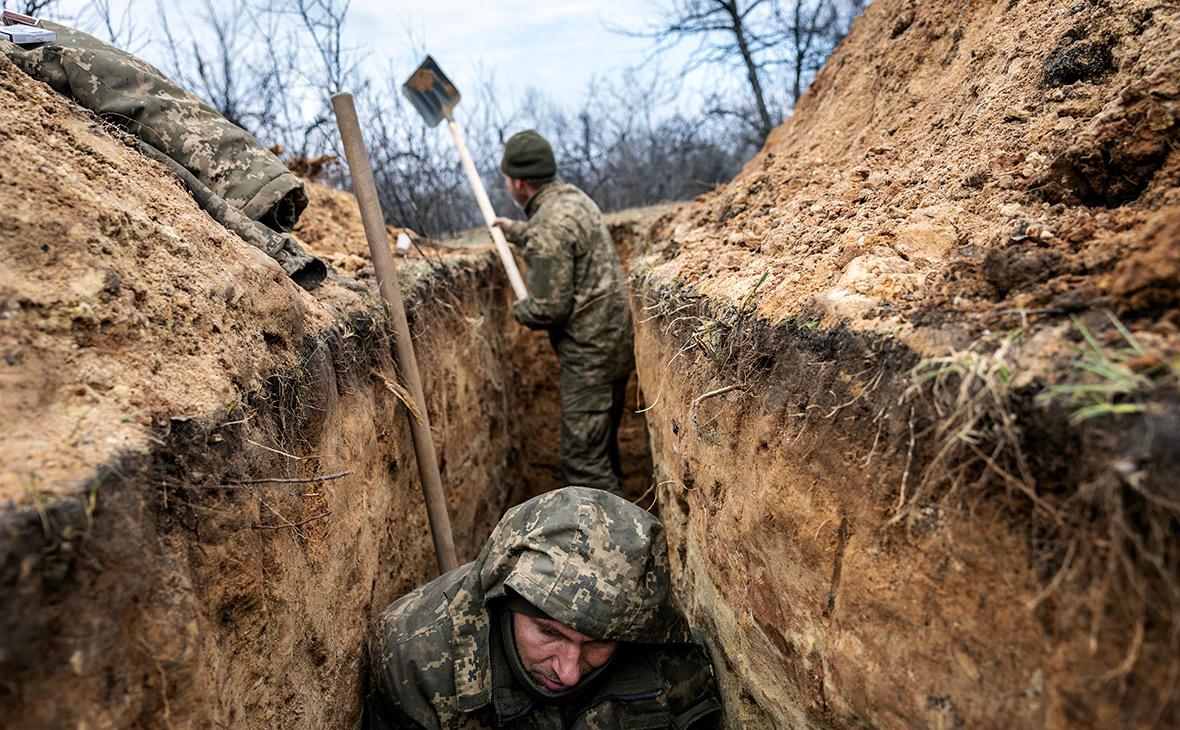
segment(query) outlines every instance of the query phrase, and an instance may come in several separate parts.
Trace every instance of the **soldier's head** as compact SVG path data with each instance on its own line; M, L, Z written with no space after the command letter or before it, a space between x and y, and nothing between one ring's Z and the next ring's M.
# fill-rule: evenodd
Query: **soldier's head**
M539 189L554 180L557 172L554 154L550 143L535 130L527 130L514 135L506 142L501 164L501 170L507 187L517 205L523 208Z
M562 696L608 666L619 643L664 643L682 626L682 615L670 604L666 544L662 526L654 516L622 498L600 490L572 487L544 494L510 510L494 530L478 562L485 604L498 618L509 664L544 696Z

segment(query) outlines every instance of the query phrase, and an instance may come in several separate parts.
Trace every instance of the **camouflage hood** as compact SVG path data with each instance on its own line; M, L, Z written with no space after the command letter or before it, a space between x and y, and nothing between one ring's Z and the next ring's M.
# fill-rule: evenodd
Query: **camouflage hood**
M539 496L506 512L447 606L455 630L452 642L456 687L461 708L470 709L482 705L490 688L488 653L490 622L489 603L505 596L508 587L564 625L594 638L639 643L662 643L686 641L689 635L686 621L670 599L666 540L661 523L651 514L615 495L596 489L569 487Z

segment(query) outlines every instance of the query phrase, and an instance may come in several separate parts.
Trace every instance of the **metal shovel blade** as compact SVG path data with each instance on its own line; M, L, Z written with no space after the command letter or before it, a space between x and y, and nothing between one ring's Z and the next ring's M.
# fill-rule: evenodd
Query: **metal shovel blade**
M455 106L460 100L459 91L446 76L432 57L428 55L424 61L402 87L402 91L425 120L429 127L435 127L444 119L450 118Z

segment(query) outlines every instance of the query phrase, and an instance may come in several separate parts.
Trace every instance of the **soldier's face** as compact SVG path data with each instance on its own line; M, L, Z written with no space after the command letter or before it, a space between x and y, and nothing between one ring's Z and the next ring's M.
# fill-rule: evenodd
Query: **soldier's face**
M605 664L616 650L617 642L595 640L556 621L528 616L520 613L513 613L516 646L522 664L539 684L551 692L563 692L573 688L586 673Z
M524 209L531 197L531 193L524 182L520 180L515 180L507 176L503 176L505 184L518 208Z

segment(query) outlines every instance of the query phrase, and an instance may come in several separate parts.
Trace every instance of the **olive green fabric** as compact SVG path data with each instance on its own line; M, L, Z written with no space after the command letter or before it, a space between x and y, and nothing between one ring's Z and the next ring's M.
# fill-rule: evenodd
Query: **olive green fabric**
M324 264L305 253L293 239L265 229L290 230L307 204L303 183L253 137L173 82L145 61L77 30L49 22L43 24L58 35L53 43L27 48L0 41L0 51L31 76L138 137L144 151L179 176L206 212L249 242L270 254L299 285L311 290L327 275ZM255 223L241 224L238 214Z
M690 632L683 616L670 600L666 541L661 524L652 515L618 497L599 490L573 487L550 492L509 510L489 538L478 558L396 601L381 615L372 644L374 691L372 704L374 727L473 728L579 728L670 727L674 718L704 714L707 722L718 706L709 656ZM609 669L592 682L575 700L556 704L537 699L507 671L500 626L491 616L510 589L565 625L589 636L621 642Z
M565 484L591 487L621 494L621 466L618 445L618 433L625 403L627 379L623 378L609 384L593 386L601 391L601 398L610 398L610 409L602 411L572 410L563 408L561 415L560 446L562 479Z
M508 177L521 180L546 179L555 177L557 172L555 157L551 146L547 140L533 129L514 134L506 143L501 163L501 171Z
M527 222L517 222L507 227L506 236L523 247L529 297L516 302L513 309L516 319L530 328L547 330L559 362L563 424L575 432L575 423L565 414L580 413L606 414L619 405L611 385L627 378L634 366L632 322L625 274L600 210L590 197L576 187L560 181L543 186L526 205ZM564 472L577 473L580 463L596 462L599 474L608 468L603 450L579 451L577 439L563 440L562 465ZM617 489L617 481L607 479L589 485Z
M142 152L171 170L187 187L197 202L215 221L234 232L246 242L260 249L278 262L285 272L297 285L309 291L318 287L327 277L327 267L323 262L307 253L291 236L274 231L262 224L251 220L217 196L187 170L158 150L140 141L139 145Z

